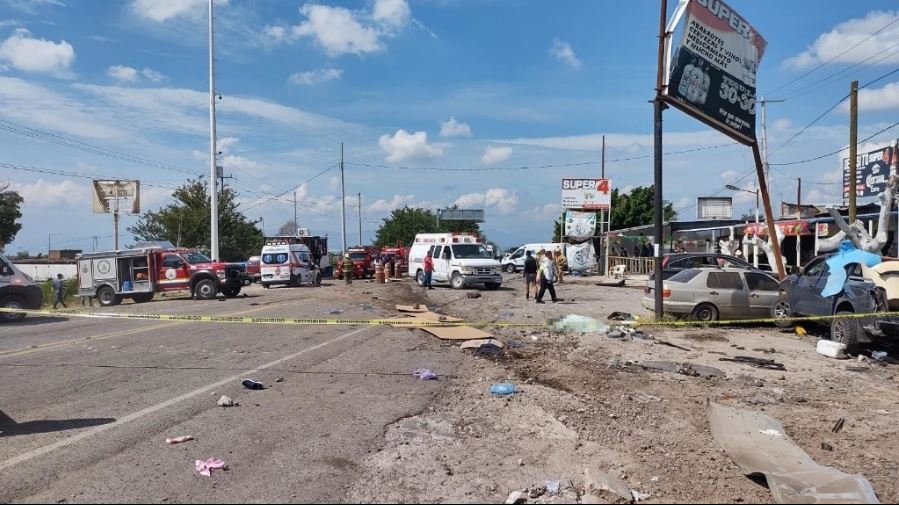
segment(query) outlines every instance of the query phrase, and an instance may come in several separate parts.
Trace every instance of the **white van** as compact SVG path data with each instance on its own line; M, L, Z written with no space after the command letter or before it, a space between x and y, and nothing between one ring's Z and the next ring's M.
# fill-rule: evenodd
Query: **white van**
M542 249L551 252L555 253L556 249L560 249L567 258L567 243L530 243L524 245L502 258L501 262L503 270L509 273L513 273L523 269L526 251L532 251L534 256Z
M313 269L313 262L311 253L308 247L302 244L267 244L262 248L260 264L261 283L266 289L275 284L282 284L294 286L299 286L303 283L308 283L317 286L321 280L321 275L319 269Z
M427 233L417 235L410 250L408 274L416 280L421 287L424 283L424 259L426 255L432 258L434 269L431 282L447 282L456 290L475 284L484 284L487 289L494 290L500 287L502 280L500 263L494 259L476 235L452 233Z

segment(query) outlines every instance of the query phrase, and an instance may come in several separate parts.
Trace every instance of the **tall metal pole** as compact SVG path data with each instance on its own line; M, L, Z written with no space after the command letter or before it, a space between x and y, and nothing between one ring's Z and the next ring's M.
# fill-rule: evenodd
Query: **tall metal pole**
M656 97L653 102L654 108L654 219L655 252L654 273L655 319L661 319L664 313L663 300L663 280L661 256L664 243L663 207L662 188L663 177L662 170L663 166L662 155L663 132L662 127L664 105L662 99L663 91L663 64L665 52L665 44L667 36L665 29L667 8L667 0L661 0L659 27Z
M344 146L342 141L340 147L340 171L341 193L341 218L342 252L344 256L347 250L346 241L346 218L345 214L346 208L344 170Z
M215 97L214 41L213 18L213 0L209 0L208 4L209 56L209 102L210 138L210 177L209 181L210 187L210 255L213 260L219 260L218 201L216 165L216 146Z
M858 92L858 81L852 81L850 88L850 115L849 138L849 156L848 160L849 168L849 225L853 224L856 219L857 179L857 126L858 106L857 102Z
M363 245L362 226L362 208L361 193L357 193L357 200L358 222L358 229L359 245L361 246Z
M797 184L797 218L800 219L802 218L801 209L801 177L800 177L798 178L797 179L798 183Z
M293 219L294 227L294 234L296 234L296 229L298 229L298 224L297 203L297 199L296 195L297 191L297 188L294 188L293 193L294 216L294 221Z
M605 135L603 135L602 138L601 162L601 178L605 180Z
M762 141L761 139L762 149L763 169L766 186L768 186L768 167L767 163L768 157L768 144L767 139L766 116L766 106L767 102L763 96L760 100L761 108Z
M119 201L118 196L115 198L114 213L113 211L114 223L114 250L119 250L119 216L120 218L119 209ZM116 184L116 188L118 191L118 181Z
M756 200L755 205L755 213L756 235L758 234L759 226L759 204L759 187L757 183L755 193ZM759 263L758 258L759 250L758 243L754 241L753 246L753 263L754 267L758 268Z

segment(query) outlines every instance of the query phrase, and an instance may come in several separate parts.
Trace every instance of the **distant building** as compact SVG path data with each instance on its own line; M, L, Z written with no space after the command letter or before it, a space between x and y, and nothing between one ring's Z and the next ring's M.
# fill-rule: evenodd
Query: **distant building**
M68 249L62 250L50 250L48 254L48 260L51 262L70 261L74 261L78 254L82 253L82 250Z

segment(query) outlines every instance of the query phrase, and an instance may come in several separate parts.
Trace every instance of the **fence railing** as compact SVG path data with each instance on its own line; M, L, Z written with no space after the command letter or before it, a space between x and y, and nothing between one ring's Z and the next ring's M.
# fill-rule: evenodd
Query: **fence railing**
M647 275L654 272L655 260L653 257L631 257L609 256L609 271L612 273L616 265L626 265L625 275Z

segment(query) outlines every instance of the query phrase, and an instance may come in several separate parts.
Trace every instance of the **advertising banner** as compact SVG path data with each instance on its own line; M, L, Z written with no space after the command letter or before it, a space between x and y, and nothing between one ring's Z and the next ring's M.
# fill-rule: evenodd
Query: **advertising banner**
M681 42L672 64L667 93L673 105L695 114L705 123L733 137L739 137L745 142L754 141L756 137L755 124L756 78L757 70L767 44L764 38L743 18L721 0L693 0L689 3Z
M856 176L855 184L857 197L873 197L883 192L889 182L890 176L896 174L894 163L894 149L892 145L869 152L857 155ZM843 198L848 200L850 189L848 158L843 158Z
M595 233L597 221L597 217L596 213L591 212L569 211L565 213L565 236L574 240L582 241L593 237Z
M123 212L136 214L140 212L140 183L136 180L93 180L92 208L94 213L110 213L117 209Z
M732 197L697 197L697 219L731 219L733 210Z
M586 270L597 265L593 243L591 240L580 244L570 244L567 248L567 257L569 270Z
M609 209L611 204L610 180L606 179L593 179L567 178L562 180L562 207L568 209Z
M784 221L776 222L775 226L779 228L783 232L784 236L797 236L812 235L812 233L809 222L804 220L794 220L790 221ZM745 235L750 235L767 236L768 232L768 228L766 223L750 223L745 225L744 232ZM820 232L821 229L815 228L816 232Z

